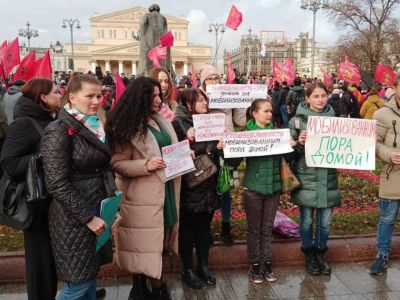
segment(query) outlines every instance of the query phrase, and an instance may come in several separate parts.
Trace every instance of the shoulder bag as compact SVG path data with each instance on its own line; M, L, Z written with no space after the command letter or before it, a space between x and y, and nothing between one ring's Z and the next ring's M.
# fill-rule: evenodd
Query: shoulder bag
M208 154L201 154L194 159L194 165L196 169L195 171L183 175L183 179L185 183L188 188L193 188L197 186L209 178L213 175L218 171L216 166L210 158Z
M0 181L0 224L2 224L18 230L26 230L30 225L35 213L46 212L49 204L49 199L45 185L44 172L41 159L40 154L34 154L29 161L25 178L21 179L14 178L5 173L4 174ZM43 130L37 122L37 121L29 117L36 130L42 135Z

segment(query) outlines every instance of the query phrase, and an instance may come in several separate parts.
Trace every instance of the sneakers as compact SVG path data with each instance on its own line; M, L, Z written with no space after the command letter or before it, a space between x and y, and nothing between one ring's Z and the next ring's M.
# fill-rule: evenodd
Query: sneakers
M381 254L378 254L375 260L372 264L370 268L368 269L368 273L370 274L379 276L383 274L387 268L388 264L388 257Z
M275 282L277 279L275 275L272 270L271 262L270 261L266 261L263 266L263 268L261 272L265 279L266 280L269 282Z
M249 274L249 278L253 283L258 284L262 283L263 281L263 275L261 271L260 264L256 263L252 264L250 270L248 274Z

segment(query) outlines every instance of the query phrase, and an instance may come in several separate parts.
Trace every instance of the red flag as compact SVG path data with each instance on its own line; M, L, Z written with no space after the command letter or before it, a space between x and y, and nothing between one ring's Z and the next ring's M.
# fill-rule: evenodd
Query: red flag
M166 61L167 48L165 47L161 47L160 45L158 46L157 46L148 51L147 56L153 63L154 67L159 67L161 66L159 61L162 60Z
M228 27L234 30L238 30L237 29L242 22L242 18L243 16L241 12L237 9L235 5L232 5L228 18L226 22L226 27Z
M5 77L9 75L13 68L20 63L20 52L19 47L18 38L15 38L12 42L0 50L0 57L2 61L3 66L4 74Z
M295 74L292 63L290 60L286 60L285 64L282 64L278 62L278 61L274 59L273 62L273 66L272 68L273 72L273 76L277 82L282 83L283 81L287 81L289 83L293 83L293 82L295 78Z
M117 72L116 79L116 101L117 103L123 94L126 88L124 83L122 79L118 73Z
M7 45L7 40L5 40L0 46L0 50L6 47Z
M227 60L227 65L228 69L227 76L227 82L228 84L232 84L233 83L235 79L235 75L233 66L230 55L228 55Z
M47 78L52 79L52 70L50 58L50 53L48 49L43 56L35 61L35 70L34 77L43 77Z
M169 31L164 35L160 37L161 48L162 47L172 47L174 44L174 38L171 31Z
M14 83L17 79L21 79L26 81L30 79L34 76L35 70L35 50L31 51L27 56L25 56L19 65L12 79L11 83Z
M192 63L191 70L191 76L192 88L197 88L197 80L195 71L194 66Z
M332 83L332 77L320 67L320 70L323 76L323 83L326 85L331 85Z
M376 70L375 77L375 81L376 81L382 84L386 84L390 87L392 88L394 83L394 79L396 75L394 71L390 68L384 65L380 64L378 64Z
M338 78L347 82L352 83L360 84L361 80L361 76L358 67L349 61L348 60L347 56L345 56L345 61L339 65L339 71Z

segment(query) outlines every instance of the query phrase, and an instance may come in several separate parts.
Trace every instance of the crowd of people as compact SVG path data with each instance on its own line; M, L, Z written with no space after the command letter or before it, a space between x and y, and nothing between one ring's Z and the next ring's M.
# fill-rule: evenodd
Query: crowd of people
M56 299L58 281L66 282L57 299L96 299L96 278L101 265L111 262L113 257L111 239L96 252L96 238L104 233L107 224L99 216L100 202L118 190L123 192L123 198L111 230L114 236L115 258L119 267L133 275L129 299L170 299L170 294L163 276L163 256L178 255L182 263L182 282L196 290L206 285L216 285L216 279L209 266L209 249L212 244L211 223L216 209L222 210L221 237L226 244L232 244L231 221L231 196L229 191L217 195L218 172L193 187L179 177L166 181L161 148L188 139L193 158L206 154L219 170L222 162L234 169L245 159L246 167L242 185L247 224L247 252L250 265L249 280L255 284L279 280L273 271L271 257L272 227L282 192L280 168L284 156L302 185L291 193L291 201L300 207L300 227L301 249L305 256L305 268L312 275L330 275L331 268L324 255L327 251L333 207L341 205L337 169L308 167L305 160L306 129L308 117L315 116L376 119L377 123L376 154L384 163L379 190L380 204L380 218L377 236L377 257L369 269L370 274L382 275L387 267L394 224L399 209L400 191L395 187L400 178L400 153L397 149L397 134L400 130L400 76L396 77L393 88L378 86L367 89L335 80L329 87L318 81L297 76L292 85L275 82L272 77L239 77L236 84L268 84L268 93L264 98L254 100L248 109L209 109L207 86L226 83L226 76L219 74L213 66L205 65L197 75L196 86L192 86L191 75L175 79L163 67L151 69L148 76L129 77L121 73L126 89L120 100L116 101L114 79L109 72L99 78L98 74L56 74L54 81L36 77L26 82L17 80L1 98L0 115L1 166L6 174L16 177L24 177L30 157L40 153L46 178L47 189L51 199L48 209L35 214L31 226L24 231L28 299ZM290 128L292 153L288 155L276 155L224 159L223 150L225 146L223 140L202 142L195 140L193 114L224 113L226 131ZM196 264L192 259L195 248Z

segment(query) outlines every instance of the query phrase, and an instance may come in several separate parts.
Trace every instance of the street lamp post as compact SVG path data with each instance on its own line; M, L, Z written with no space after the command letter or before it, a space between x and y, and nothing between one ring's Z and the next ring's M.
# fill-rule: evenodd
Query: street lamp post
M215 23L210 23L209 26L209 30L208 30L210 33L214 31L213 30L215 31L215 35L216 39L215 44L216 49L215 50L215 54L213 62L216 68L217 66L217 57L219 45L218 39L218 35L219 31L222 33L221 38L222 41L222 36L225 31L225 26L222 24Z
M248 30L249 33L248 38L248 65L247 76L250 76L251 67L250 64L251 59L250 55L251 49L251 44L252 38L251 33L252 31L250 27Z
M76 24L76 29L81 29L80 24L78 19L74 19L70 18L72 19L63 19L63 23L62 28L66 29L68 23L70 30L71 46L71 50L72 68L72 72L74 69L74 56L73 37L73 32L75 22Z
M322 8L327 8L329 4L327 0L301 0L301 7L299 8L306 10L311 10L313 13L313 36L312 47L311 76L313 79L314 75L315 55L315 45L316 15L317 11Z
M34 37L38 37L39 35L37 30L31 28L31 23L30 25L29 20L26 24L26 28L24 29L19 29L19 36L24 37L26 37L28 41L28 53L30 50L30 39Z

